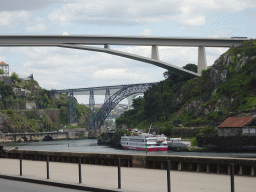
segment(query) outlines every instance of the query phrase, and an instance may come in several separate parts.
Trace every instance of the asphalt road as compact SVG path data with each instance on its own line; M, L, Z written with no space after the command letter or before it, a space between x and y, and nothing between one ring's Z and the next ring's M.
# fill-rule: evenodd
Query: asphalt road
M5 179L0 179L0 192L83 192L80 190L69 189L57 187L44 185L37 184L25 182L16 181Z

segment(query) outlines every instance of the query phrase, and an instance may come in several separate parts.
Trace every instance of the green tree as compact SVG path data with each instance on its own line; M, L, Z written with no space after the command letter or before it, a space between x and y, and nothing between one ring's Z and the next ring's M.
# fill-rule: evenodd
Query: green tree
M0 85L0 93L2 97L3 100L9 98L15 98L14 92L13 91L13 87L11 85L7 84L3 84L3 82L1 82Z
M16 81L20 81L19 77L18 77L17 73L13 72L11 76L10 77L11 80Z
M189 63L190 64L188 64L185 66L183 68L191 71L197 73L197 65Z
M0 75L6 74L5 73L3 69L0 69Z

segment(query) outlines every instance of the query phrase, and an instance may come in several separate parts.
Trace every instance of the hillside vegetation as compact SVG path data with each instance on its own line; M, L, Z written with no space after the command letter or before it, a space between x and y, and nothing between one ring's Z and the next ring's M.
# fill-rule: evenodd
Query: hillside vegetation
M41 88L38 83L34 80L23 80L19 79L17 74L13 73L15 74L10 77L11 83L9 84L3 81L0 82L0 90L1 96L0 105L1 109L0 116L0 125L3 132L34 132L53 131L61 129L64 126L68 126L69 102L69 96L66 94L61 94L58 98L52 99L49 91ZM80 127L84 127L87 125L88 117L88 109L84 104L79 104L75 100L75 106L78 120L78 124ZM19 94L13 90L16 88L20 88L29 92L27 95ZM26 106L27 103L34 107L29 109Z
M150 88L145 92L144 96L133 100L133 107L135 108L128 111L121 115L121 117L116 120L118 128L126 127L133 128L148 128L151 124L162 133L169 135L174 127L178 128L183 127L189 128L192 127L204 127L217 124L223 121L226 117L235 115L241 113L255 112L256 104L256 40L251 40L238 47L230 48L227 52L220 56L210 68L202 71L202 76L191 79L186 78L184 75L177 74L171 71L166 71L164 74L165 79ZM183 68L196 72L197 66L193 64L188 64Z

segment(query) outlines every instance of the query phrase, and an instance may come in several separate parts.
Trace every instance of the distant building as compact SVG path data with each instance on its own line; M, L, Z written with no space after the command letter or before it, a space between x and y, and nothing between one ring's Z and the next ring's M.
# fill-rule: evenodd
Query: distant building
M9 76L9 65L3 62L3 61L1 62L0 63L0 69L3 69L4 70L4 74L0 76Z
M25 78L20 78L20 79L25 81L28 80L34 80L33 76L33 72L32 74Z
M218 126L218 135L221 136L235 136L239 134L240 131L241 135L256 135L256 117L229 117L222 123Z
M13 90L14 94L15 92L17 96L28 96L32 93L30 91L25 89L19 88L14 87Z

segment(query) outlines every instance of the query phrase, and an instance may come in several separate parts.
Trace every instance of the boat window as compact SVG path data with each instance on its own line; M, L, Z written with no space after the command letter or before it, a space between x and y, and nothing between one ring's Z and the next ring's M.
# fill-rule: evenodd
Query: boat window
M142 139L130 138L129 141L136 142L144 142L144 139Z

